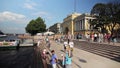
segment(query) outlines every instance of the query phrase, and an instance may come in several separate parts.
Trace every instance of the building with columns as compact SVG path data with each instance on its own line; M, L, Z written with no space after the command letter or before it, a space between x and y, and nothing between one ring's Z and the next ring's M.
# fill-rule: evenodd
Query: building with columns
M73 20L80 15L82 14L77 13L73 13L69 15L65 18L64 19L62 25L61 23L62 29L62 33L65 34L65 29L68 28L70 34L73 35L74 33L74 21Z
M83 34L84 35L88 33L90 34L93 30L93 26L91 25L90 24L90 20L96 19L89 14L82 14L80 15L74 19L74 27L75 31L74 29L74 35L79 34Z

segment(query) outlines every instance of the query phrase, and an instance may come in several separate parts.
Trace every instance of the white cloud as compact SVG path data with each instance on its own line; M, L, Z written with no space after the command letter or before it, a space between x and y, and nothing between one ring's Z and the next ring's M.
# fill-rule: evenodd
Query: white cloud
M0 30L1 30L6 33L25 33L25 27L30 20L27 18L26 17L26 16L21 14L15 13L8 11L3 11L5 12L0 12L0 22L1 26L0 24Z
M49 14L46 12L40 11L42 12L38 12L31 14L37 16L39 15L40 16L47 16Z
M51 15L47 12L42 11L38 12L31 14L35 16L41 16L39 17L45 18L51 20L53 17L53 15Z
M5 12L0 12L0 22L11 21L18 22L24 20L26 17L24 15L11 12L7 11L3 11Z
M37 9L35 8L37 5L37 3L30 1L32 0L27 0L26 4L25 2L24 4L24 8L26 8L31 10L35 9L33 10Z
M30 9L32 9L30 10L35 9L35 5L37 4L33 3L29 4L30 3L24 3L24 8Z

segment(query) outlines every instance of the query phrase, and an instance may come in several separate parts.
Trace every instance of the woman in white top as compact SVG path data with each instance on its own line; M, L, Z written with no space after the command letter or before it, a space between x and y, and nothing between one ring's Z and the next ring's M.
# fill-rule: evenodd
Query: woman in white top
M74 43L71 39L69 43L69 44L71 52L71 56L73 56L73 51Z
M68 42L66 41L64 41L64 51L66 51L66 47L68 46Z

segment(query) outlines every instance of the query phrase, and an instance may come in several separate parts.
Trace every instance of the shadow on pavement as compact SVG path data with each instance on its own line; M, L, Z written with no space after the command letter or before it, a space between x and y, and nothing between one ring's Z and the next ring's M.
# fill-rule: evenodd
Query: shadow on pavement
M64 50L59 50L62 52L64 52Z
M73 61L72 62L79 68L83 68L81 66Z
M87 61L83 59L79 59L79 61L83 63L87 63Z
M83 63L87 63L87 61L78 57L77 57L79 61Z
M47 64L48 68L52 68L51 64Z

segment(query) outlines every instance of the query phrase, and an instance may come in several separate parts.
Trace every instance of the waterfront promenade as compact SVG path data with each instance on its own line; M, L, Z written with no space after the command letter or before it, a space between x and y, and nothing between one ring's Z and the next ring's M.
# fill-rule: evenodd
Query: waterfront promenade
M73 55L72 62L72 68L119 68L120 66L120 62L115 61L108 58L103 57L89 52L79 49L75 47L73 53L74 57ZM55 50L57 55L60 60L61 58L61 54L64 54L65 55L63 48L63 44L59 43L57 43L54 41L52 41L51 47L51 51L53 48ZM82 41L84 40L80 40L78 41Z
M20 45L22 46L19 50L19 51L14 50L6 51L1 51L0 54L0 68L43 68L43 63L41 59L40 52L41 47L35 48L37 47L32 47L31 44L32 40L24 40L26 41L22 44ZM75 44L74 51L73 50L72 64L72 68L119 68L120 66L120 62L118 61L113 60L109 58L104 57L93 53L90 51L96 51L101 49L96 49L96 50L91 48L91 50L89 47L87 48L82 48L86 45L87 46L97 46L99 45L99 47L103 48L102 46L104 46L97 43L91 42L93 43L87 42L86 41L81 39L82 40L74 40ZM51 40L51 48L49 49L48 50L45 44L42 44L42 46L44 46L50 54L49 58L50 58L51 54L50 52L51 50L55 50L55 51L57 55L59 60L61 60L62 59L61 54L64 54L65 55L63 44L63 43L56 42L53 40ZM120 51L119 49L120 45L119 47L120 42L119 44L118 42L116 46L110 45L111 46L109 47L113 46L112 48L118 48L117 53L119 54L117 55L116 56L120 57L119 55ZM56 68L62 68L61 64L62 63L58 62L58 67ZM102 43L106 46L108 47L110 46L107 43ZM114 55L112 51L109 52L111 53L109 54ZM95 44L96 45L91 45L91 44ZM101 52L102 53L103 53L102 49ZM109 51L105 52L108 53L108 52ZM97 52L95 53L100 53L98 52ZM51 59L47 60L49 61ZM49 64L48 64L46 65L51 65ZM31 45L26 45L29 44ZM105 48L107 47L103 47ZM50 66L48 67L50 68Z

